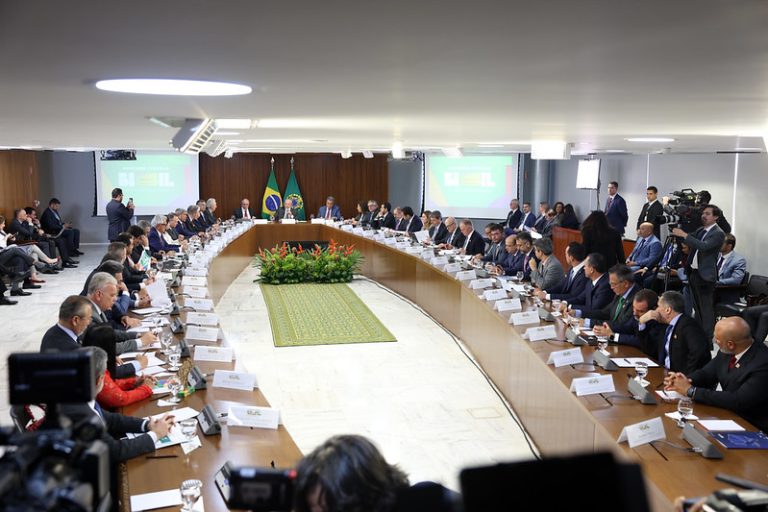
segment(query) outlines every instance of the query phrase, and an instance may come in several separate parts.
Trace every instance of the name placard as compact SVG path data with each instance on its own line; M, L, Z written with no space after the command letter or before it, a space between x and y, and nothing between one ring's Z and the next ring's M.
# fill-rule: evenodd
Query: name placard
M344 231L353 231L354 227L352 225L348 224L345 224L341 226L341 230Z
M428 249L424 249L421 254L421 257L423 260L430 261L435 258L434 257L434 250Z
M408 254L415 255L419 255L423 252L423 248L419 246L408 246L410 247L406 247L406 253Z
M326 224L326 222L324 218L315 218L311 219L311 224Z
M395 247L398 249L403 250L408 249L411 245L412 244L408 241L404 241L406 242L396 242Z
M353 234L362 235L364 234L364 229L361 227L355 227L351 230Z
M202 287L207 286L207 279L204 277L184 276L181 283L185 286L195 286Z
M218 337L219 327L203 327L195 325L188 325L186 331L186 338L193 340L200 340L208 342L216 342Z
M208 273L208 269L203 267L189 267L184 270L186 276L205 277Z
M577 348L568 349L550 353L547 364L554 364L555 367L560 367L572 364L582 363L584 361L582 351Z
M209 311L213 309L213 299L187 298L184 303L184 305L192 308L197 311Z
M457 272L461 271L461 263L455 262L457 263L452 263L446 264L444 268L442 269L446 272Z
M557 334L554 325L549 325L536 327L532 327L526 330L526 334L528 337L529 341L539 341L549 339L556 338Z
M494 305L494 309L500 312L507 311L522 311L522 306L521 302L519 298L514 298L512 299L506 299L498 300Z
M268 219L258 218L253 218L252 220L253 224L258 225L264 225L268 224Z
M527 312L513 313L510 318L510 323L516 326L522 325L535 324L539 324L540 320L539 316L537 311L525 311Z
M234 350L230 347L213 347L198 345L196 345L194 349L194 361L201 361L226 362L232 362L234 355Z
M484 300L489 301L495 301L502 300L507 298L507 292L502 289L494 289L490 290L486 290L483 294Z
M448 264L448 258L445 256L436 256L438 257L433 257L430 261L431 264L435 266L444 266Z
M281 224L296 224L296 219L290 219L284 218L280 220Z
M396 246L397 242L396 238L394 237L389 237L384 239L384 243L389 246Z
M659 416L657 418L626 426L622 430L617 442L619 443L627 441L631 448L666 438L666 436L662 420Z
M490 278L485 278L481 279L473 279L469 284L470 289L482 289L490 287L494 285L494 279ZM473 269L472 272L476 272Z
M251 391L257 386L256 381L256 376L252 374L231 371L215 369L212 386L217 387L241 390Z
M363 232L363 236L366 238L371 238L372 240L375 236L375 232L371 230L367 230Z
M383 242L385 239L386 238L384 234L382 233L375 233L373 237L374 240L376 241Z
M208 294L208 290L207 287L185 286L183 289L183 293L187 294L190 298L206 298Z
M476 273L474 269L470 270L457 272L455 278L460 281L476 279L477 277Z
M250 407L233 405L229 408L227 416L227 426L232 426L277 429L279 424L279 410L271 408L254 406Z
M195 324L207 326L218 326L219 321L218 315L211 313L189 312L187 315L187 324Z
M600 375L596 374L592 376L573 379L570 387L570 391L575 391L577 396L582 396L603 393L611 393L615 391L615 389L612 375Z

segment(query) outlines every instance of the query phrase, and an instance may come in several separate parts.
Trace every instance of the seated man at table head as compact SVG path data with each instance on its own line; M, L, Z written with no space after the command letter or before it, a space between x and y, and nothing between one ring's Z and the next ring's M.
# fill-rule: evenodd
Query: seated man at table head
M675 291L667 291L661 295L656 309L647 312L638 319L639 323L638 331L642 349L646 353L651 355L660 364L671 371L689 374L702 367L710 361L710 351L712 343L706 336L701 326L696 320L685 314L685 302L682 294ZM664 328L653 329L653 322L663 324Z
M174 417L167 413L161 418L153 419L132 417L103 410L95 401L96 396L103 388L107 365L108 356L104 350L96 347L88 347L80 349L90 351L93 361L94 379L96 383L95 393L92 400L86 404L64 404L60 406L62 415L66 416L75 424L95 416L104 425L106 432L99 438L107 444L112 465L154 451L156 441L166 436L174 424ZM124 436L129 433L144 434L129 439Z
M448 231L443 221L441 212L438 210L430 211L429 218L429 239L433 245L439 245L446 242Z
M377 229L394 229L396 225L396 221L395 217L391 211L391 204L388 202L383 202L380 206L379 210L376 217L375 216L373 227Z
M523 260L522 263L523 280L528 281L530 280L531 267L530 266L530 259L536 259L535 252L533 246L533 240L530 234L526 232L518 232L516 236L516 242L518 249L522 255Z
M570 314L581 318L582 311L593 311L604 307L611 302L614 295L611 290L604 257L598 253L591 253L586 257L584 268L585 276L589 279L582 293L570 302L571 306Z
M415 215L413 209L409 206L405 206L401 208L403 218L400 224L400 230L408 232L414 232L421 231L423 226L420 218Z
M320 207L318 213L317 218L324 219L333 220L337 220L341 218L340 208L336 205L334 196L328 196L326 199L325 205Z
M286 198L283 203L283 205L279 207L276 213L276 219L296 219L296 210L294 206L292 198Z
M559 283L550 288L546 288L537 292L538 297L545 300L561 300L570 303L583 292L589 279L585 276L584 267L586 252L584 246L577 242L570 242L566 248L565 253L566 262L570 269L564 276Z
M485 243L481 235L476 231L475 231L471 220L467 218L464 219L459 222L459 228L464 238L463 244L461 245L460 250L461 254L468 255L474 255L482 253L485 247Z
M504 236L503 238L504 229L501 224L492 223L489 227L489 236L490 242L484 252L479 254L475 254L473 258L476 263L482 262L495 267L505 258L506 254L504 247Z
M233 217L236 219L252 219L254 216L253 210L250 207L250 202L248 198L243 198L239 208L235 208L233 212Z
M734 316L722 319L716 324L714 340L720 351L711 361L701 368L690 373L678 372L669 373L665 379L665 389L672 390L692 398L695 402L731 410L764 432L768 432L768 349L763 342L755 342L751 335L749 326L742 318Z
M600 325L594 325L593 330L599 336L609 337L609 341L614 343L633 346L642 350L642 346L638 330L640 317L649 311L657 308L658 302L658 296L653 290L645 289L640 289L634 295L632 299L632 315L626 318L620 318L614 321L604 322ZM657 353L647 354L653 358L657 357ZM660 324L656 324L656 328L663 328Z
M532 284L540 289L545 290L557 285L563 278L565 274L562 266L558 259L552 254L554 250L551 238L540 238L533 242L536 258L529 259L530 277Z
M88 298L78 295L71 295L64 300L60 306L57 324L48 329L42 339L40 351L55 350L67 351L82 348L78 340L81 335L90 324L92 317L92 308Z

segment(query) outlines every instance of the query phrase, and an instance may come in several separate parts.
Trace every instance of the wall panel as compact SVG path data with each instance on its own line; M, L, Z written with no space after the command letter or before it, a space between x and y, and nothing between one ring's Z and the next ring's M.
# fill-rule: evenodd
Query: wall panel
M7 218L9 224L12 217L14 209L32 205L32 201L38 198L39 181L37 164L35 152L23 150L11 150L7 151L0 151L0 214Z

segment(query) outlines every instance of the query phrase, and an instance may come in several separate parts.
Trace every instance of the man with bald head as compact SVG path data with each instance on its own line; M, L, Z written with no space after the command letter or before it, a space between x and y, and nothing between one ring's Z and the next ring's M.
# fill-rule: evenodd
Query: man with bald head
M768 431L768 364L768 348L763 342L754 342L748 325L741 317L730 317L720 320L715 326L715 342L719 348L719 353L708 364L687 376L681 373L669 373L664 382L665 388L690 397L696 402L731 410L763 431ZM723 390L717 392L718 383Z
M654 234L654 224L650 222L641 223L637 231L637 238L635 246L626 263L635 274L642 269L647 270L655 265L659 261L662 251L662 245L660 241Z

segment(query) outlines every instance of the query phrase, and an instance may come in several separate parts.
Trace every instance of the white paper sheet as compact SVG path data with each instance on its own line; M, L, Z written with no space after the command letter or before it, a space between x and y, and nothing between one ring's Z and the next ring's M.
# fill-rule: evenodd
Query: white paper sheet
M182 505L181 491L178 488L169 490L143 494L131 496L131 509L133 512L178 506Z

